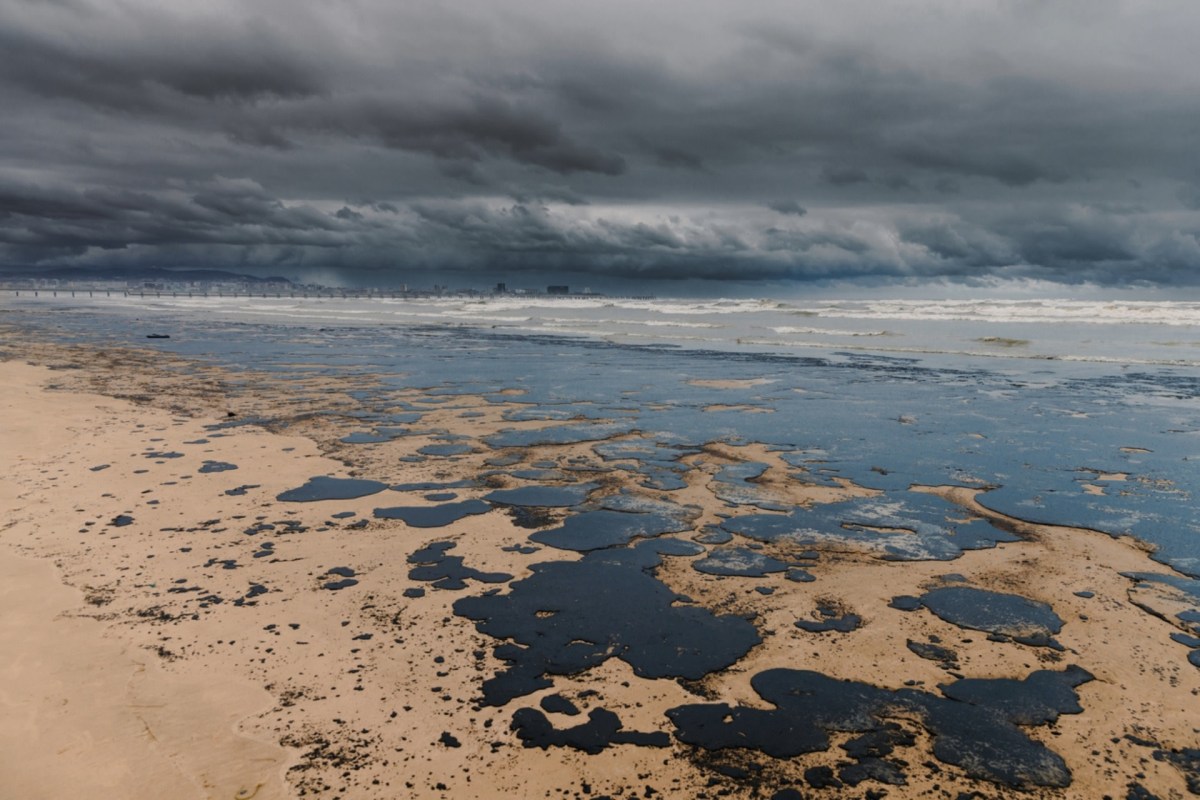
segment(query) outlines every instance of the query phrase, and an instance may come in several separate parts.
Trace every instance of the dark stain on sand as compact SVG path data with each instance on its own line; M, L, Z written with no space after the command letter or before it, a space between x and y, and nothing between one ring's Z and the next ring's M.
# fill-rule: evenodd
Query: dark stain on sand
M484 572L465 566L463 557L447 555L447 551L455 547L455 542L444 541L432 543L411 554L408 559L408 563L416 565L409 573L409 579L432 583L435 589L461 590L467 587L466 580L475 580L485 583L502 583L511 580L513 576L502 572Z
M317 476L309 479L303 486L288 490L277 495L276 500L283 502L311 502L329 500L347 500L371 495L383 491L389 485L377 481L354 478L337 478L326 476Z
M832 733L883 734L888 755L896 744L911 743L911 736L891 735L899 730L893 722L917 721L933 738L933 755L940 761L958 766L969 776L1016 788L1069 786L1072 775L1060 756L1022 731L1021 727L1053 723L1062 714L1081 713L1075 688L1094 677L1081 667L1069 666L1061 672L1040 670L1023 679L968 679L941 686L942 696L914 689L890 690L861 682L836 679L811 670L773 669L756 674L750 683L758 695L774 708L767 709L721 703L684 705L667 711L680 741L709 750L744 748L782 759L830 749ZM879 771L865 778L891 773L903 780L904 761L890 760L881 764L870 762L863 768Z
M704 608L688 604L653 575L663 555L696 555L700 546L674 539L650 539L632 548L593 551L579 560L534 564L530 577L511 583L509 593L464 598L454 603L454 613L476 621L478 631L505 641L494 648L494 655L509 666L483 683L483 699L487 705L500 705L553 684L552 675L576 675L613 657L625 661L639 677L696 679L733 665L761 640L753 624L739 616L715 614Z

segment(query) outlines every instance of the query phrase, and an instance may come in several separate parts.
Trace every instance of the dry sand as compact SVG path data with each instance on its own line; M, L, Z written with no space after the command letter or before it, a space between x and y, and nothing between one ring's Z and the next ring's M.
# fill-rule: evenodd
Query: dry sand
M1167 622L1131 604L1125 570L1167 572L1134 543L1084 531L1007 521L1024 539L947 562L887 563L860 552L826 553L815 583L705 576L680 559L666 561L658 577L716 611L755 613L764 642L733 668L695 683L641 679L618 659L499 709L478 705L480 681L498 670L491 640L450 608L465 592L439 591L409 579L405 556L428 542L452 539L470 567L527 576L531 562L577 557L554 549L531 556L503 549L529 534L499 510L433 530L373 518L363 530L348 527L378 506L423 502L398 495L301 504L277 503L274 496L316 475L350 475L316 420L290 437L248 426L215 433L207 428L247 401L221 391L222 375L144 368L134 356L44 348L36 360L81 368L58 371L13 361L0 363L0 505L4 510L0 531L0 797L395 798L646 796L770 796L773 788L801 781L804 768L835 762L840 750L782 761L732 752L716 757L676 743L666 749L615 746L593 756L562 748L526 749L508 728L513 710L554 692L617 712L629 730L670 731L665 709L707 698L762 707L748 680L761 669L788 666L893 688L914 684L929 691L951 679L945 669L908 651L904 642L938 636L957 651L961 673L974 677L1023 677L1033 670L1079 663L1097 677L1078 689L1085 712L1027 731L1065 758L1075 777L1071 787L1022 796L1123 799L1134 780L1163 799L1186 795L1183 774L1126 735L1177 748L1197 745L1200 671L1189 665ZM923 613L903 613L887 603L953 571L979 585L1047 601L1067 623L1059 637L1066 652L993 641ZM484 453L414 466L399 460L425 441L402 440L355 451L362 476L392 482L453 478L479 470ZM852 792L816 791L814 797L863 796L869 787L895 797L1012 796L1008 790L969 780L947 764L920 768L916 759L906 787L865 783ZM704 464L671 499L698 505L696 526L716 520L722 505L707 487L715 464L774 458L760 447L706 450ZM475 437L500 426L498 407L466 398L439 406L437 424ZM820 503L865 490L809 487L785 480L781 463L761 479L762 490L793 504ZM860 613L867 624L848 634L802 632L792 622L811 617L822 599ZM762 766L762 790L704 766L749 762ZM336 592L322 588L334 566L354 569L359 584ZM964 515L991 516L965 490L937 490L962 505ZM538 457L567 457L588 447L540 448ZM200 473L205 460L235 464L236 470ZM929 736L911 719L904 724L927 746ZM550 714L562 728L583 721ZM269 535L275 551L255 558ZM287 402L283 393L256 402ZM258 523L276 528L247 534Z

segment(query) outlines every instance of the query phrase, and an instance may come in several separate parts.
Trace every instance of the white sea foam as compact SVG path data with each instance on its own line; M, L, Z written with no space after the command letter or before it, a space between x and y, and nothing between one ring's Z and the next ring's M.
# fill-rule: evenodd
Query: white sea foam
M805 334L859 337L869 337L894 335L889 331L885 330L858 331L854 330L838 330L823 328L784 326L775 326L768 329L778 334L785 335L801 335Z
M807 316L815 315L824 318L978 321L1017 323L1143 324L1181 326L1200 326L1200 301L1095 301L1052 299L1014 300L976 299L972 300L938 300L824 301L810 305L793 306L789 311Z
M726 327L719 323L682 321L676 320L659 320L639 318L628 318L624 319L612 318L559 317L537 317L547 325L556 324L601 324L624 325L640 325L650 327L705 328L716 329Z
M523 330L532 332L549 333L557 335L578 336L605 339L609 339L621 332L606 329L590 328L579 326L556 325L558 326L517 326L517 330Z
M525 316L517 316L505 315L472 313L464 311L453 310L445 313L444 316L458 319L491 322L507 322L516 323L529 321L531 317Z

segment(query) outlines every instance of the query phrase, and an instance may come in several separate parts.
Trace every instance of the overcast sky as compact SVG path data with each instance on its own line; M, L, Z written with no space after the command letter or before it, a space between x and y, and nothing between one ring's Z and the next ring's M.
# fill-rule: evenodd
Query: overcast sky
M951 278L962 280L1030 279L1106 284L1200 284L1200 4L1192 0L791 0L777 3L664 0L423 2L386 0L0 0L0 265L134 265L210 267L320 279L393 282L443 273L454 282L561 275L603 283L607 278L696 278L722 281Z

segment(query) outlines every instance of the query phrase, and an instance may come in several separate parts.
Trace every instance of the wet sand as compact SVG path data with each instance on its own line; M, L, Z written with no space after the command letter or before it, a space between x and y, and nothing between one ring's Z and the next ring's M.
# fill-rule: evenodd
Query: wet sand
M692 569L691 561L664 555L656 577L696 607L727 616L752 617L762 641L732 666L694 680L640 677L627 660L609 658L579 674L552 675L552 685L498 706L484 703L482 683L505 669L493 650L498 641L456 612L455 603L498 587L503 594L531 577L534 563L575 561L579 553L547 547L528 553L528 534L555 528L564 512L543 508L541 520L496 508L443 527L415 527L373 512L383 506L433 506L419 491L289 504L276 497L316 476L371 478L389 484L472 480L496 454L477 443L501 424L501 406L462 396L436 406L428 425L464 436L470 452L417 462L403 460L437 440L419 437L361 446L352 468L338 458L340 432L326 420L294 424L287 435L254 427L212 428L289 399L292 389L263 384L252 399L224 385L215 368L168 369L138 354L44 347L30 358L59 368L0 362L0 796L63 797L1011 797L1011 791L930 756L931 735L917 716L894 720L915 739L904 752L906 785L867 780L855 787L813 788L812 769L844 766L851 732L832 732L829 749L794 758L771 758L750 750L710 750L681 743L666 710L716 702L749 708L769 708L750 685L766 669L811 670L889 690L937 690L955 677L1022 679L1037 670L1086 669L1095 678L1076 687L1081 712L1021 728L1067 764L1070 786L1031 788L1025 796L1125 798L1133 785L1159 798L1188 793L1187 773L1162 754L1197 746L1200 672L1169 637L1176 628L1130 602L1132 583L1121 572L1169 573L1143 547L1094 532L1023 523L988 511L966 489L929 489L955 502L963 515L994 519L1018 537L950 561L888 562L854 548L821 550L819 581L790 581L783 572L745 578ZM891 605L896 596L919 596L947 581L1047 602L1065 623L1055 637L1063 650L994 639L946 622L927 610L903 611ZM698 466L669 500L692 507L692 532L720 522L728 510L716 478L721 467L761 461L769 466L753 483L780 504L808 506L871 493L853 486L809 486L779 479L783 464L761 447L715 446L693 457ZM615 744L589 755L577 749L526 747L510 727L515 713L555 694L582 713L545 712L557 729L585 723L600 707L619 716L622 731L667 734L667 747ZM508 573L514 581L504 588L466 578L467 589L440 589L412 577L414 552L436 542L454 541L448 553L480 573ZM850 632L800 630L797 620L821 621L823 603L863 619ZM562 465L591 452L588 444L539 446L521 455ZM458 503L521 483L495 476L488 485L452 489ZM921 657L906 645L934 643L954 654L953 665ZM617 475L598 473L586 477L615 492ZM795 560L778 542L755 552Z

